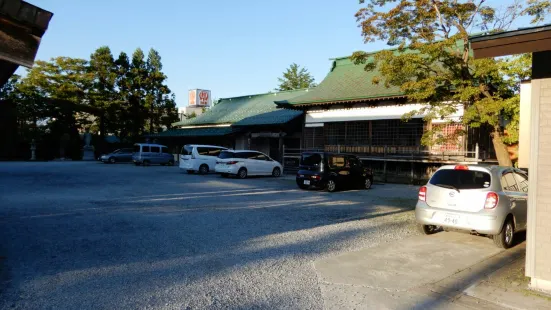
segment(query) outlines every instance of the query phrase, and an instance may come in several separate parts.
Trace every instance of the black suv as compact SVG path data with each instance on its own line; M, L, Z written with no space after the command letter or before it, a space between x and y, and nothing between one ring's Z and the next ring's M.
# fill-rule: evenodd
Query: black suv
M359 187L367 189L371 188L373 181L373 175L370 169L366 168L358 157L353 155L329 153L323 152L306 152L301 155L299 170L296 176L297 185L302 189L307 189L311 187L324 188L329 192L333 192L339 189L346 188Z

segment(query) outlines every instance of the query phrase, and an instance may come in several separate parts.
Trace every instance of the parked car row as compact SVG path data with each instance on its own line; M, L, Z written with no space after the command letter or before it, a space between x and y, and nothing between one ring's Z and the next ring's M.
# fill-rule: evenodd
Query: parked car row
M224 177L234 176L240 178L245 178L249 176L270 176L278 177L282 175L283 168L281 164L262 152L251 150L231 150L223 147L207 145L185 145L182 149L180 157L180 169L189 173L193 173L206 174L210 172L214 172L219 174Z
M513 245L515 233L526 230L527 220L528 174L521 170L510 167L475 165L447 165L439 168L419 191L415 214L420 230L423 234L430 234L443 230L460 230L473 234L491 237L497 246L507 249ZM262 152L251 150L234 150L219 146L205 145L185 145L181 151L179 167L183 172L203 174L216 173L224 177L234 177L243 179L249 176L267 176L280 177L283 172L283 165ZM373 183L373 174L356 155L322 152L303 152L300 157L299 170L296 175L296 184L301 189L320 188L332 192L342 189L351 188L370 189ZM165 145L140 143L132 149L120 149L99 158L106 163L127 162L147 166L153 164L174 165L174 158Z

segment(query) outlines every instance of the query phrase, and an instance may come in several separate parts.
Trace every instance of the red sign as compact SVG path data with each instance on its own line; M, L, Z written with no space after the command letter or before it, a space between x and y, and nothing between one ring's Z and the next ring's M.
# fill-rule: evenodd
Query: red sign
M200 91L199 94L199 99L200 105L207 105L208 103L209 97L209 93L206 91Z

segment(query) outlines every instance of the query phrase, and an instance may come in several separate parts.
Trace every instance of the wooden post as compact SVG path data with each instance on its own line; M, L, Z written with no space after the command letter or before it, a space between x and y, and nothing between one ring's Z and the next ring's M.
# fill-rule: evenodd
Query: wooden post
M285 146L283 143L281 150L282 148L282 153L281 153L282 155L281 162L283 169L284 172L285 170Z
M383 172L384 176L383 179L386 184L387 180L387 166L386 155L387 151L387 147L385 144L384 149L384 154L383 152L384 163Z
M387 180L387 162L388 161L384 160L383 171L383 180L386 184Z

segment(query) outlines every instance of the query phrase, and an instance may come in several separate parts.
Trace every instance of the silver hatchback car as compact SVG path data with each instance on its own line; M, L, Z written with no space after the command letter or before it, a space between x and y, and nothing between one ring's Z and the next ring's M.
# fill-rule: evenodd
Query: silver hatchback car
M528 176L521 170L510 167L470 165L446 165L437 170L426 185L420 188L416 208L416 219L422 232L426 234L431 234L441 229L454 229L468 231L474 234L491 236L498 247L507 248L512 246L515 232L526 230L527 219Z

